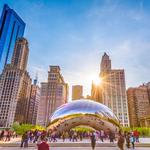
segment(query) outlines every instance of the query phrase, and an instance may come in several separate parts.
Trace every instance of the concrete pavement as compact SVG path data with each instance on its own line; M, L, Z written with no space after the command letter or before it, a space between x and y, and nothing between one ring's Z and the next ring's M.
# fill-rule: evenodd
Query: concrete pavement
M51 147L50 150L93 150L89 147ZM26 148L12 147L0 147L0 150L37 150L37 148L34 148L32 147L33 148L29 147L31 148ZM116 147L96 147L95 150L120 150ZM150 148L145 148L139 147L141 148L135 148L135 150L150 150ZM130 150L132 150L131 148Z
M73 147L76 147L77 150L81 148L81 150L83 149L84 150L84 149L88 150L90 146L90 141L89 139L85 139L82 141L74 142L70 142L69 139L66 139L65 143L64 141L63 143L62 139L57 139L59 140L55 143L49 143L52 148L51 149L51 150L55 149L53 150L59 150L59 147L61 147L61 149L66 150L70 147L74 150ZM0 141L0 147L3 147L1 148L0 149L1 150L1 149L5 150L5 148L6 147L10 147L10 149L14 150L13 149L13 148L16 149L21 149L19 148L21 141L21 139L19 138L14 138L16 139L11 139L11 141L7 142ZM115 140L115 143L110 143L109 140L106 140L103 144L100 140L95 143L97 143L96 146L97 146L96 150L103 149L105 147L107 147L107 148L108 149L115 150L115 149L117 150L117 145ZM150 138L140 138L140 143L136 143L136 147L138 147L138 149L136 150L142 150L141 148L143 148L143 150L149 150L150 150ZM30 150L34 150L34 148L36 144L30 143L29 141L29 147L31 148L27 148ZM148 148L149 149L144 149L144 148ZM110 147L112 148L108 148L108 147ZM9 148L6 149L6 150L9 149ZM83 148L80 147L85 147Z

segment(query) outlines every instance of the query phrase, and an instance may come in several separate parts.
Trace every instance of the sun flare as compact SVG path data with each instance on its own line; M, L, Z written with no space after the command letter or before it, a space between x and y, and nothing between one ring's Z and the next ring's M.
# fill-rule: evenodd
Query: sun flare
M95 85L100 85L102 83L102 79L100 78L95 78L94 77L93 82Z

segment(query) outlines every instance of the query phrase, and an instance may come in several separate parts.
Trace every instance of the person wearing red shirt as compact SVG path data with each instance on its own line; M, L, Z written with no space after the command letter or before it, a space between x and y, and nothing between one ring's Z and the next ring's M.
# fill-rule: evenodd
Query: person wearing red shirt
M46 138L41 140L43 141L39 144L37 144L38 148L38 150L50 150L49 147L49 145L47 143L47 139Z
M135 138L136 142L139 142L139 136L140 134L136 129L133 133L133 134Z

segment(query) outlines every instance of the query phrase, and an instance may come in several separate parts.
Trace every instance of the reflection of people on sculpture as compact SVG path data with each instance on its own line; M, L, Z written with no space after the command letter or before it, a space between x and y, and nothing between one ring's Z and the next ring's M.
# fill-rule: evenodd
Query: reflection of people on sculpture
M96 142L96 138L93 132L90 138L91 140L91 142L92 150L96 149L95 148Z

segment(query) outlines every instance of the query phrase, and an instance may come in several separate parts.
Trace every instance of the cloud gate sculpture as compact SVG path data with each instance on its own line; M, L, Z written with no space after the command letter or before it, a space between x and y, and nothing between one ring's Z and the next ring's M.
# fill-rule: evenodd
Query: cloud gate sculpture
M50 122L48 126L48 130L51 129L51 130L56 129L58 132L67 131L74 127L82 125L88 126L93 128L97 130L103 129L106 130L109 128L112 131L118 131L120 126L118 118L114 115L111 109L110 109L106 106L100 103L85 99L79 99L65 104L59 107L50 117Z

